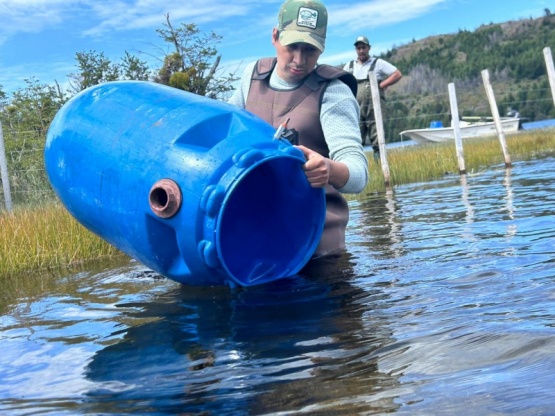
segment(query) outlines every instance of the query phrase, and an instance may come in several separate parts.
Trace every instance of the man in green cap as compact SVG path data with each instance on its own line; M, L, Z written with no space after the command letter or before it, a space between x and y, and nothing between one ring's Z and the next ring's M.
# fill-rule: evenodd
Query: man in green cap
M327 213L323 236L314 256L318 257L339 252L345 247L345 229L349 218L348 205L341 193L359 193L366 187L368 180L368 161L363 151L359 127L359 108L356 98L356 81L352 75L340 69L327 65L316 65L325 47L328 13L323 3L317 0L287 0L280 8L277 25L272 32L272 43L276 50L276 57L261 59L245 67L240 87L234 93L229 102L253 113L277 128L288 120L284 136L300 149L306 157L304 168L308 180L312 186L325 188Z

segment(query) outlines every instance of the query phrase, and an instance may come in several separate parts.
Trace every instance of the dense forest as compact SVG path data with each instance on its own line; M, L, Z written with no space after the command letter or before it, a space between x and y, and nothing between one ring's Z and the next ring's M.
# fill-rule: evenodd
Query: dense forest
M545 47L553 48L555 44L555 16L546 8L544 17L484 25L473 31L461 30L457 33L430 37L395 48L379 56L397 66L404 75L402 80L388 90L387 115L384 121L387 140L397 141L401 130L427 127L432 120L441 120L445 125L449 125L450 115L448 84L455 83L459 111L461 116L491 116L482 78L481 71L487 68L493 86L500 115L505 115L509 108L517 109L523 118L530 121L555 118L555 109L548 79L543 51Z

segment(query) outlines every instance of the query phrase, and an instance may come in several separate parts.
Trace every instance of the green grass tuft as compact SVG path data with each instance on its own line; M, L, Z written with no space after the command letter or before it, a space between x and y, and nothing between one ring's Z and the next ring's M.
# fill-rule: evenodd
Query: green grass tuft
M0 213L0 222L0 276L17 274L31 270L46 270L62 267L70 267L83 262L94 259L100 259L121 254L118 250L79 224L60 204L52 203L31 208L15 209L13 213Z

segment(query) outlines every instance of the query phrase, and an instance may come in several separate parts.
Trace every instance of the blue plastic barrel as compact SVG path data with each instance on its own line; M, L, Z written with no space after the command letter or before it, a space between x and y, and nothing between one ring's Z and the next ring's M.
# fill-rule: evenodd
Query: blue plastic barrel
M305 159L301 151L282 140L273 140L274 129L259 118L231 105L154 83L124 81L103 84L85 90L68 101L57 114L49 129L45 150L46 170L53 189L71 214L86 227L122 251L162 275L179 282L192 285L255 285L294 275L307 263L319 243L325 219L325 198L323 190L310 187L302 168Z
M443 126L443 125L442 121L438 120L434 120L430 122L430 128L442 128Z

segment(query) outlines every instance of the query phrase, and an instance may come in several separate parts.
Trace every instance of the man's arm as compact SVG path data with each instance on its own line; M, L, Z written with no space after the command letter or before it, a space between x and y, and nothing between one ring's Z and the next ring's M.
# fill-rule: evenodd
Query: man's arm
M329 183L342 193L359 193L366 187L368 180L368 160L363 150L359 124L359 105L349 88L339 80L333 80L324 93L322 100L321 113L320 118L325 138L330 154L330 169Z
M380 82L379 87L383 89L384 90L390 86L393 85L399 81L402 77L403 76L401 72L397 69L388 77Z

